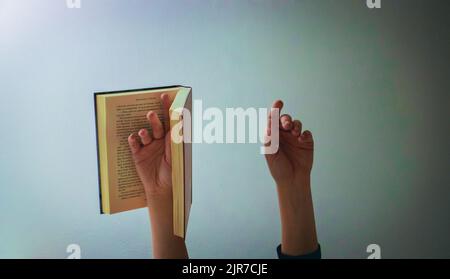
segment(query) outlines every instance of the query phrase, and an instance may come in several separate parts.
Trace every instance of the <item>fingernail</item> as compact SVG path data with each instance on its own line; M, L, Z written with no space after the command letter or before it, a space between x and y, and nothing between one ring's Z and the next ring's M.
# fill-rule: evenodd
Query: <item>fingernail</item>
M291 124L289 121L284 121L283 127L287 129L289 129Z

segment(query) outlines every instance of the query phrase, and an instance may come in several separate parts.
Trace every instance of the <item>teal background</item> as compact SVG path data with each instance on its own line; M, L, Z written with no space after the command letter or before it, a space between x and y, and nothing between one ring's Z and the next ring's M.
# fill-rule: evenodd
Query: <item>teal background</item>
M447 1L382 0L382 9L370 11L362 0L280 1L206 1L82 0L82 9L68 9L64 0L0 0L0 258L65 258L68 244L80 244L82 258L151 258L149 223L146 209L110 216L100 216L98 209L98 196L93 92L178 84L192 85L195 99L201 99L205 107L266 107L276 98L284 99L286 111L303 121L304 127L313 131L317 143L312 183L318 233L325 258L366 258L366 246L379 243L383 258L450 257L449 90L450 9ZM195 144L193 153L194 198L187 240L190 256L196 258L273 258L281 237L275 188L257 145Z

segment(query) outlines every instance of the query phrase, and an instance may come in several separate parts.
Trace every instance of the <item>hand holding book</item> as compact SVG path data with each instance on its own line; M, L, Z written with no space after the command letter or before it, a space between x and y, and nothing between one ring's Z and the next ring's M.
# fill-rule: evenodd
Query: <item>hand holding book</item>
M186 258L187 254L184 242L192 199L191 143L184 140L184 135L190 134L190 118L185 118L180 111L185 109L190 112L192 103L191 87L175 86L169 87L95 93L95 98L99 168L100 204L101 213L108 214L113 214L144 207L148 207L151 219L154 257L175 258ZM181 142L173 141L170 130L178 131L173 127L177 127L183 136Z
M137 133L133 133L128 137L128 141L136 167L136 170L143 184L149 206L156 199L161 196L172 195L171 159L170 140L170 130L167 126L165 127L155 111L149 111L146 116L150 125L152 132L145 128L140 129ZM161 97L164 113L169 120L169 110L172 102L167 94L162 94Z
M184 239L173 234L173 209L172 180L171 153L171 138L169 125L164 126L162 122L154 111L149 111L146 116L149 122L152 132L151 134L146 128L141 129L136 133L131 134L128 139L133 159L135 163L137 172L143 184L147 199L150 218L151 222L153 255L154 258L187 258L188 256L185 244ZM164 113L164 118L169 120L169 112L172 102L167 94L162 94L161 97Z

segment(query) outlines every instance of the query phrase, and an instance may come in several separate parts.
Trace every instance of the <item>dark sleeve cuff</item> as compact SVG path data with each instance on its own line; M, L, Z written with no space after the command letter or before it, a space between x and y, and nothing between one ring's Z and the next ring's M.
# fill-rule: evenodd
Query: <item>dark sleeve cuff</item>
M321 259L321 248L319 244L317 250L311 253L303 255L296 256L292 256L283 254L281 248L281 243L277 248L277 252L279 260L280 259Z

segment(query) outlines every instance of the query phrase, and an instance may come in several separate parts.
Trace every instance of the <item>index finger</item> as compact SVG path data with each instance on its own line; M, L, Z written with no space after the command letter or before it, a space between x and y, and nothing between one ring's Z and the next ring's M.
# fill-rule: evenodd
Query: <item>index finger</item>
M279 116L284 104L282 100L276 100L273 104L270 111L269 110L268 117L268 127L270 130L271 124L271 115L272 109L278 109L278 114Z

